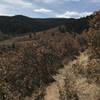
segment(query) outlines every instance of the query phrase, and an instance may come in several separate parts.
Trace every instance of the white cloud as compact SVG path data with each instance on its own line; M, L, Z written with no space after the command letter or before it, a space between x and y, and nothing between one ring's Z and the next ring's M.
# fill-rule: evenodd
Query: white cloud
M58 0L34 0L35 2L39 2L48 3L53 3L51 2L60 1Z
M56 17L63 18L77 18L84 17L88 15L92 14L92 12L82 12L70 11L72 12L68 11L63 14L57 14Z
M22 0L0 0L0 15L14 15L17 11L18 13L18 9L20 13L21 8L27 8L31 7L32 9L32 4L26 1Z
M12 4L17 6L26 7L31 7L32 5L33 4L27 1L21 0L2 0L0 1L8 4Z
M33 12L42 13L48 13L52 12L52 10L43 8L39 9L34 9Z
M90 2L95 3L100 3L100 0L90 0Z
M59 3L68 2L72 2L70 1L75 2L79 2L81 0L33 0L36 2L49 3Z
M75 2L79 2L81 0L63 0L66 1L71 2L71 1Z
M8 11L9 12L8 10L8 6L6 5L0 4L0 15L9 15Z

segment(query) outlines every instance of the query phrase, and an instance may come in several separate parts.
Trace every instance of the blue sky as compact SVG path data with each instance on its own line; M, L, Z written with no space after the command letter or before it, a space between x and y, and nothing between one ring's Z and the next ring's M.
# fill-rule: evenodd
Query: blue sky
M16 15L23 15L35 18L49 18L53 17L70 18L78 18L83 17L89 15L95 11L100 10L100 0L0 0L0 15L7 15L11 16Z

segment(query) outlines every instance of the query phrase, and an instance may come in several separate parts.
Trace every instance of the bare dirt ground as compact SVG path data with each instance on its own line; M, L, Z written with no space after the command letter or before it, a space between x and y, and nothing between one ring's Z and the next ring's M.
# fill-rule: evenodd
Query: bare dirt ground
M73 60L75 61L69 63L69 64L64 66L64 68L59 70L59 75L58 73L55 77L54 75L54 79L57 81L51 84L51 85L47 87L46 91L46 95L44 96L44 100L99 100L100 96L99 97L100 93L100 87L98 86L94 83L89 83L86 77L84 77L81 75L77 73L76 75L74 72L73 65L77 63L77 62L80 63L84 64L85 66L88 63L89 57L88 55L85 55L85 53L82 53L79 58L76 59L78 60ZM72 97L68 98L68 93L69 91L73 92L70 90L73 90L75 92L76 96L77 97ZM69 88L69 90L68 92L66 88ZM69 86L66 85L70 84L69 85ZM67 84L66 82L67 80ZM71 96L71 93L70 94Z

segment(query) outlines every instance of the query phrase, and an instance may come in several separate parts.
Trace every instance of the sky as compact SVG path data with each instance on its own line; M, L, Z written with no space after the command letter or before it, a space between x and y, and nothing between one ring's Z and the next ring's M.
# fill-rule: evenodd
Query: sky
M6 16L23 15L28 16L34 18L77 18L84 17L91 14L95 11L96 11L100 10L100 0L0 0L0 17L1 15Z

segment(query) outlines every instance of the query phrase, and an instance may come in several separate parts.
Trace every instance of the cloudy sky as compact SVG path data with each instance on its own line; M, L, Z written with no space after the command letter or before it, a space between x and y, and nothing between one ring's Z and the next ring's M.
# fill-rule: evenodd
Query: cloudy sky
M11 16L16 15L23 15L36 18L47 18L55 17L72 18L77 18L82 17L88 15L89 15L93 12L99 10L100 10L100 0L0 0L0 15L7 15Z

